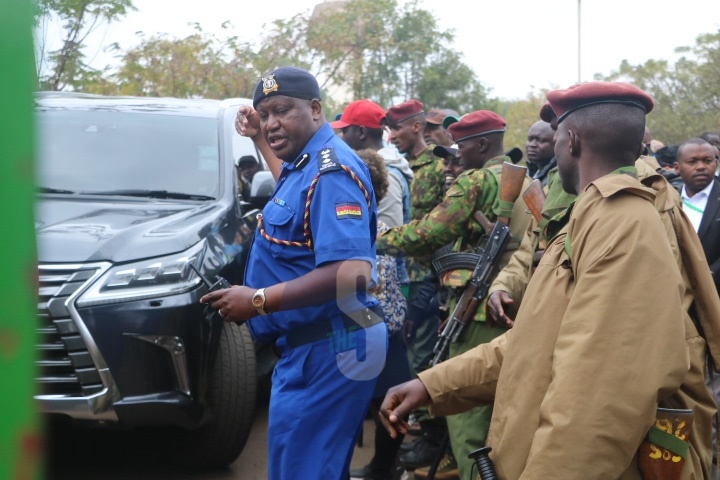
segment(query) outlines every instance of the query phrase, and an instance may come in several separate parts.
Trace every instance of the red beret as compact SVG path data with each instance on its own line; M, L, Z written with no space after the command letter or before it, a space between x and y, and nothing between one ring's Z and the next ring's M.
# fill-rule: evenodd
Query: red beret
M414 99L411 99L397 105L390 107L387 111L387 121L389 125L394 125L410 118L424 113L424 104Z
M439 109L431 109L426 116L426 122L435 125L442 125L444 120L446 116L446 111Z
M549 103L545 103L541 108L539 115L540 118L547 123L551 123L554 118L556 118L555 112Z
M638 107L646 113L650 112L654 105L652 98L645 92L630 84L619 82L605 82L597 81L578 84L566 89L547 92L547 99L558 118L558 123L565 119L569 114L579 109L593 105L604 104L624 104Z
M504 119L496 113L488 110L480 110L468 114L464 116L458 121L449 125L448 130L456 144L468 138L505 131L506 123Z
M341 129L351 125L360 126L376 129L382 128L382 122L386 115L384 109L369 99L355 101L350 103L343 112L340 118L336 121L330 123L330 126L335 129Z

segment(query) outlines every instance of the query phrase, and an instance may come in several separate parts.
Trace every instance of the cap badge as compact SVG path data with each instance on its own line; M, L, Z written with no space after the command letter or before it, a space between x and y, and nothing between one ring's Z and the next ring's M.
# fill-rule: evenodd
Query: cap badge
M279 86L276 81L273 74L270 74L262 78L263 88L263 92L266 96L270 93L278 90Z

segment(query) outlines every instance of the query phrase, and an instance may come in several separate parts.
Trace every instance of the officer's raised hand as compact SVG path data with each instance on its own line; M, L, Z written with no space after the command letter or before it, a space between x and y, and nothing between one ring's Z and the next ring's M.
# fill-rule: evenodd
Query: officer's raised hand
M213 309L217 310L221 317L228 322L243 322L259 314L252 303L252 298L256 290L245 286L233 286L233 287L210 292L200 298L200 303L209 304Z
M409 426L406 420L410 412L419 407L431 404L431 398L424 385L419 379L414 379L389 389L380 407L379 416L382 423L392 438L397 438L398 432L408 434Z
M502 327L511 328L515 321L506 314L506 309L515 303L511 296L506 291L499 290L492 293L488 298L486 306L486 314L488 322L492 325Z
M238 134L253 139L257 137L260 133L260 121L259 116L253 108L249 106L240 107L236 116L235 127Z

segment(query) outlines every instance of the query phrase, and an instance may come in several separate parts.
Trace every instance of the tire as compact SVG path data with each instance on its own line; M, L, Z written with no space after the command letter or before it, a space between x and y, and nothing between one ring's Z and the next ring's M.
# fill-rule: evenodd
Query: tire
M237 459L246 443L251 429L255 410L257 390L255 348L247 326L240 326L233 323L224 323L214 367L210 373L206 402L209 409L209 420L202 428L192 431L176 431L166 437L168 452L174 461L193 468L218 468L227 466Z

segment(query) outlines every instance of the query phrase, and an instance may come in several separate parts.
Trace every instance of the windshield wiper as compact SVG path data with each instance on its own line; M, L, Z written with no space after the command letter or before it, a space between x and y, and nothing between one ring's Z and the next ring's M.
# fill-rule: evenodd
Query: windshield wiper
M99 191L90 191L82 192L83 194L113 196L113 195L122 196L145 197L151 198L168 199L206 200L210 200L215 199L215 197L197 194L191 194L180 192L175 192L164 190L134 189L117 189L119 190Z
M40 186L36 188L39 193L64 194L74 194L77 192L70 190L53 188L49 187Z

